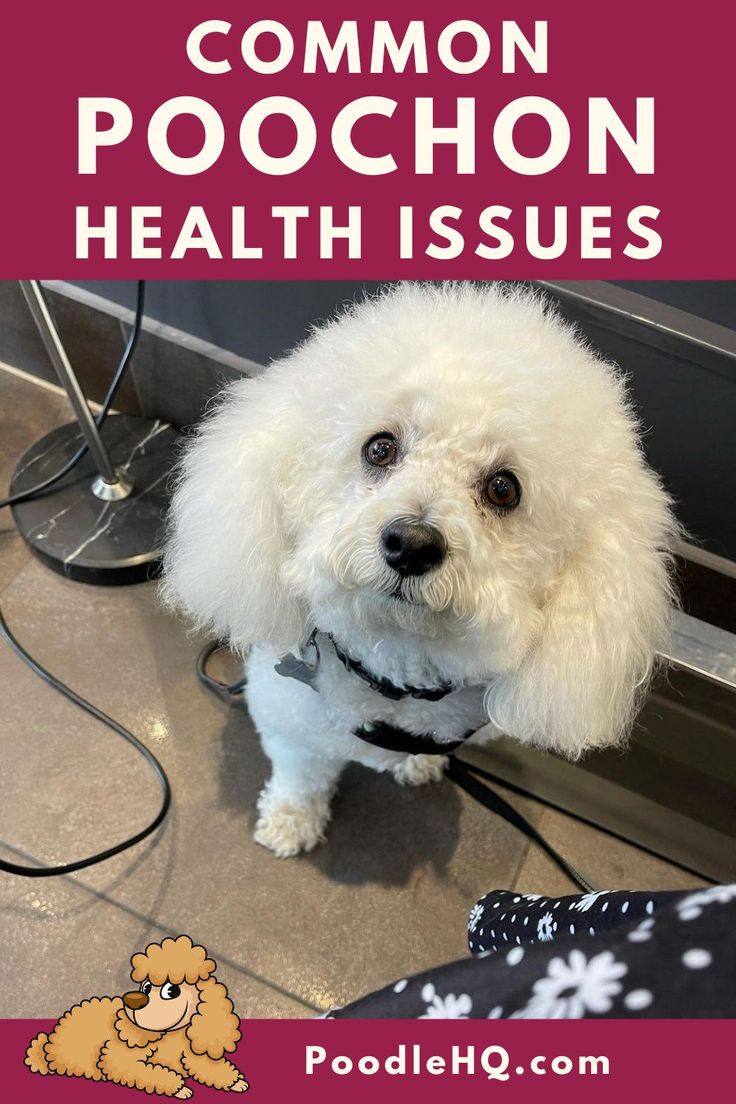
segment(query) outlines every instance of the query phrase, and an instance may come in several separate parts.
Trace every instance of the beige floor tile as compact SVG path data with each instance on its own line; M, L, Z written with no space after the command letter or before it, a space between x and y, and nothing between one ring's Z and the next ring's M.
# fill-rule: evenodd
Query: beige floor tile
M1 876L0 901L3 952L0 958L0 1018L55 1018L80 1000L96 995L118 995L131 987L129 977L131 954L168 935L182 934L178 929L168 929L143 916L117 906L67 878L27 881ZM244 1017L295 1017L315 1014L310 1009L267 982L253 976L221 948L209 942L206 947L218 964L217 975L227 986L238 1013ZM195 942L201 938L196 930L190 931Z
M537 826L546 839L598 889L658 890L687 888L707 884L698 876L555 809L547 807ZM512 887L518 891L556 896L580 892L538 847L531 847Z

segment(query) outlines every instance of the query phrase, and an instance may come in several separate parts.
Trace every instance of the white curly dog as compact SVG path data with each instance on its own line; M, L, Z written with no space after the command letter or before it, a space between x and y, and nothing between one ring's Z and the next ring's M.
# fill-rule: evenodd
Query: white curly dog
M488 721L480 739L501 733L573 757L626 736L650 677L657 648L666 640L671 598L670 550L677 529L666 493L644 459L624 380L615 367L599 359L539 295L500 286L404 284L352 307L256 379L244 379L228 387L187 448L173 502L163 588L166 599L246 655L247 703L274 769L260 797L256 839L282 857L313 848L324 836L332 795L344 765L355 760L412 784L441 777L446 751ZM294 678L282 677L285 656Z

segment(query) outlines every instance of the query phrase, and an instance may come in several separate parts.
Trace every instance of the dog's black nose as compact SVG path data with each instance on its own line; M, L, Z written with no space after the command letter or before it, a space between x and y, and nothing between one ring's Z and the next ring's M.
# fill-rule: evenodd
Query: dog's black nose
M384 558L388 565L402 575L422 575L440 564L446 556L446 542L441 532L425 522L397 520L388 525L381 534L381 545Z
M139 990L135 990L124 994L122 999L125 1006L133 1010L138 1010L146 1006L149 1002L149 998L147 994Z

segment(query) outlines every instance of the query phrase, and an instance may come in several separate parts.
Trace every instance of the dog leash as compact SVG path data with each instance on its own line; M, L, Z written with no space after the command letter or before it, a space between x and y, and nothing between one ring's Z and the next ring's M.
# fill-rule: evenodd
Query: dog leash
M501 817L539 846L558 867L585 893L596 892L595 887L539 833L537 829L516 809L494 790L484 784L480 779L495 782L501 781L489 772L463 759L450 754L445 771L446 776L482 805Z
M564 873L585 893L595 892L595 887L543 837L523 815L489 786L485 782L504 783L489 772L451 753L462 745L474 732L469 732L459 740L442 744L429 735L417 735L393 726L379 722L354 731L357 737L377 747L409 754L441 754L449 756L444 774L471 797L491 812L499 816L540 847L557 866ZM211 641L201 650L197 662L197 675L207 689L229 699L242 692L248 678L242 678L231 685L208 674L207 662L211 655L227 645L219 641ZM313 635L308 643L316 648L317 662L311 665L290 655L279 661L276 668L279 673L305 683L316 689L314 682L320 652Z

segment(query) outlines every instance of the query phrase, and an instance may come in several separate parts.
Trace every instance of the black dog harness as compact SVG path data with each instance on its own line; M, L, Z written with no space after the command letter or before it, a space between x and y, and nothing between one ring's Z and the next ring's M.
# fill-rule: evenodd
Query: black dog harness
M534 842L586 893L595 891L595 887L550 844L525 817L482 781L501 782L509 788L517 789L469 761L450 755L445 770L447 777L486 808L500 816ZM411 755L447 755L460 747L475 733L473 729L455 741L438 742L433 733L415 734L383 722L375 722L353 731L354 735L375 747ZM327 634L319 634L328 640L346 669L360 678L376 692L395 702L409 697L429 701L438 701L460 688L445 684L435 688L398 687L387 679L376 679L357 661L343 653L332 637ZM315 682L320 661L320 651L315 628L303 650L313 652L312 662L289 653L274 666L278 674L301 681L317 692ZM218 641L212 641L201 650L197 663L198 677L203 684L221 695L233 696L243 691L246 682L245 678L228 685L208 674L206 667L208 658L223 645Z
M353 730L355 736L375 747L394 752L413 755L444 755L455 750L473 735L474 730L470 730L461 737L452 741L438 741L433 733L413 733L380 720ZM433 702L439 701L460 688L449 684L429 688L399 687L388 679L375 677L359 662L345 653L330 634L320 632L319 637L329 642L347 671L357 676L374 691L390 701L397 702L408 698ZM304 652L312 651L312 659L306 660L289 653L275 665L276 672L284 677L298 679L317 691L315 683L321 657L316 628L305 646Z
M399 701L409 697L415 699L435 702L445 697L458 688L448 684L443 684L438 687L430 688L399 687L387 679L377 679L368 672L360 662L350 657L340 649L333 637L329 637L336 654L348 671L354 673L370 686L374 690L382 696L393 701Z
M414 755L422 754L429 755L445 755L457 749L474 734L475 730L470 730L457 740L438 742L431 733L414 734L398 727L381 722L374 723L354 730L354 735L373 746L386 750Z

